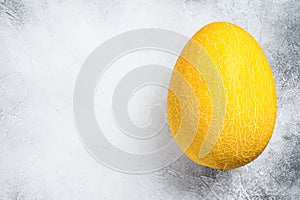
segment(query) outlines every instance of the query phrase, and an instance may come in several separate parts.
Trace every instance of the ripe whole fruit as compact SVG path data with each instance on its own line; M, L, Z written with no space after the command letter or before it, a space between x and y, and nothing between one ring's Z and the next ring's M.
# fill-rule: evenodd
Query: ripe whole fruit
M198 164L221 170L228 170L242 166L250 162L260 155L268 143L272 135L276 121L277 103L275 83L270 66L262 49L255 39L245 30L233 24L225 22L216 22L207 25L198 31L191 39L183 50L176 63L170 84L168 98L168 120L171 131L176 141L188 157ZM184 138L191 130L195 132L191 141L187 143ZM193 91L193 95L188 94L187 84ZM188 83L182 85L182 81ZM180 131L181 136L177 137ZM176 88L176 93L172 92Z

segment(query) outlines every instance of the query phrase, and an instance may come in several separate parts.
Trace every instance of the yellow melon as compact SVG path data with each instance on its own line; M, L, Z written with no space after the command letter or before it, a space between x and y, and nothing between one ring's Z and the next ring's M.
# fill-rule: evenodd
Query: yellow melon
M198 164L221 170L228 170L242 166L250 162L260 155L271 138L276 120L277 103L275 82L268 62L262 49L256 40L245 30L231 23L223 22L216 22L207 25L198 31L191 39L183 50L176 63L169 87L167 112L170 129L176 141L188 157ZM191 137L191 130L193 138L187 142L185 138Z

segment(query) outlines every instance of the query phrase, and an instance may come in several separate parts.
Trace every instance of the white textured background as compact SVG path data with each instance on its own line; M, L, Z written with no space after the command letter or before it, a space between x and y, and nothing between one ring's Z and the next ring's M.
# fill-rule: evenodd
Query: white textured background
M300 199L300 65L299 61L300 29L300 1L219 1L165 0L140 1L54 0L0 0L0 155L0 199L200 199ZM93 49L113 35L138 28L160 28L169 29L190 36L204 25L214 21L230 21L248 30L261 44L271 65L277 85L278 103L278 116L275 132L268 146L261 156L253 162L241 168L224 173L197 165L184 156L170 166L154 173L143 175L133 175L120 173L103 166L97 162L85 151L76 133L72 113L72 93L75 80L82 63Z

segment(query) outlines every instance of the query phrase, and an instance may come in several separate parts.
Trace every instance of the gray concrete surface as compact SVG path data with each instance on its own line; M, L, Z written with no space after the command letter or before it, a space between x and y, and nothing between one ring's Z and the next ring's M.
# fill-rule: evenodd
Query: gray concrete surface
M299 61L300 25L300 2L295 0L269 1L216 1L169 0L137 1L55 0L51 1L41 0L0 0L0 161L0 199L300 199L300 65ZM130 30L149 27L169 29L190 36L204 25L214 21L230 21L248 30L261 44L271 65L277 85L278 105L278 114L276 127L272 139L263 153L253 162L241 168L225 172L218 171L197 165L184 156L168 167L150 174L134 175L117 172L98 163L84 149L77 135L72 114L72 94L75 80L82 63L93 49L112 36Z

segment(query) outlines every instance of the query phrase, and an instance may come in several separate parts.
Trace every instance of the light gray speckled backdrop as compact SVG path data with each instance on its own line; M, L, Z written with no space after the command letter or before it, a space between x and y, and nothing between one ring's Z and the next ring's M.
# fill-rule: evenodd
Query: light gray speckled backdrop
M295 0L269 1L214 1L170 0L165 1L155 0L151 1L69 0L0 0L0 149L0 199L200 199L300 199L300 65L299 61L300 29L300 1ZM184 156L170 166L157 172L143 175L133 175L120 173L103 166L97 162L84 150L76 133L72 113L72 93L75 80L82 63L93 49L112 36L125 31L148 27L169 29L190 36L205 24L214 21L230 21L248 30L261 44L271 65L277 85L278 103L278 114L276 127L272 139L263 154L253 162L239 169L223 172L199 166Z

